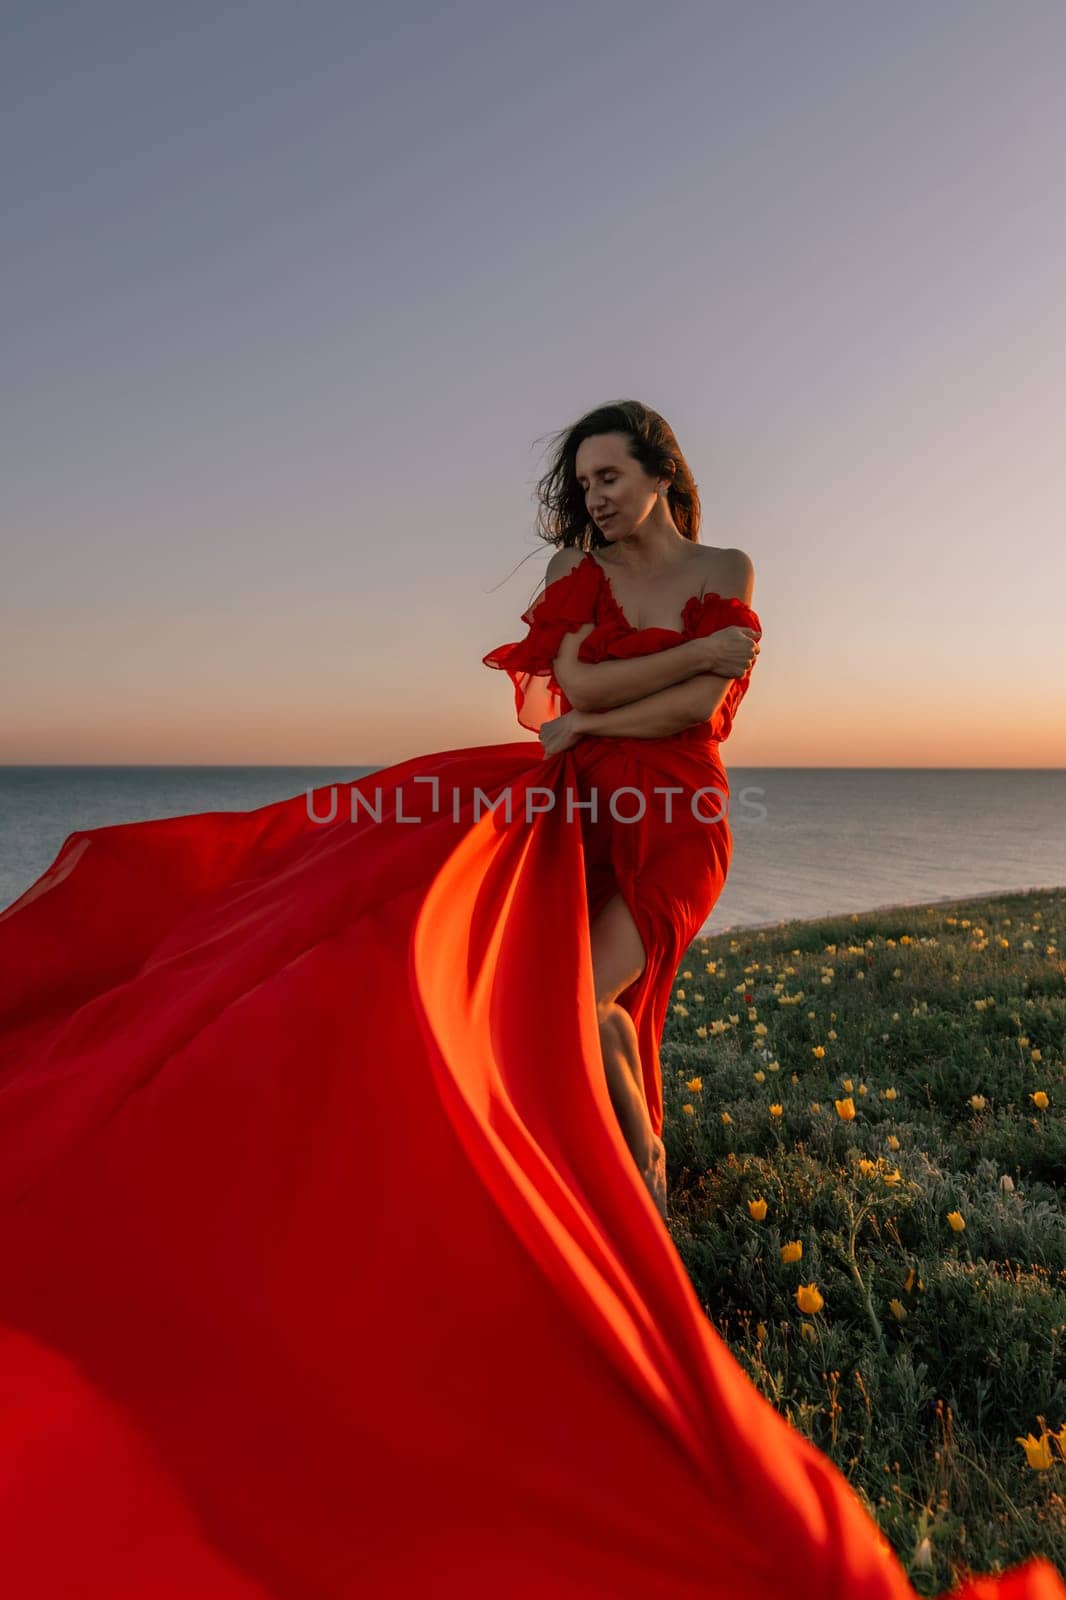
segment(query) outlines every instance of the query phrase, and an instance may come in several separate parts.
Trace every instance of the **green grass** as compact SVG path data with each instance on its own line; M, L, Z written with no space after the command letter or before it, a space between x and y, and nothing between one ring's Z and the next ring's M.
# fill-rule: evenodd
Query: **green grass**
M994 1572L1041 1553L1066 1573L1066 1459L1054 1442L1047 1470L1033 1468L1018 1438L1066 1428L1066 1222L1062 1200L1066 1155L1066 889L821 919L698 939L681 962L662 1047L672 1234L706 1312L756 1386L791 1423L830 1456L866 1502L923 1594L938 1594L969 1572ZM798 1309L796 1288L814 1283L825 1302L816 1313ZM780 1246L799 1240L802 1259L782 1264ZM834 1101L853 1101L855 1120L841 1120ZM748 1201L766 1199L765 1219L750 1216Z

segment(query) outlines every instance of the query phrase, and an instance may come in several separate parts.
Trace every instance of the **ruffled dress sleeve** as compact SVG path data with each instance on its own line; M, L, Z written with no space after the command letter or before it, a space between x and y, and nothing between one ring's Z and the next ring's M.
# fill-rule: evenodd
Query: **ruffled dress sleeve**
M521 726L537 733L544 722L563 714L571 708L551 669L565 634L596 619L599 588L595 563L586 558L564 575L549 584L521 618L529 630L521 641L499 645L481 659L486 666L506 671L514 685L516 718Z

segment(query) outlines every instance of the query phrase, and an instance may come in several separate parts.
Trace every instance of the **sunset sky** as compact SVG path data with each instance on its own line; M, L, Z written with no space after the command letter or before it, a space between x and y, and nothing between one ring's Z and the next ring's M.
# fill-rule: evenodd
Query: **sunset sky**
M595 405L623 396L644 400L673 424L703 497L703 543L744 548L754 561L764 648L725 754L727 765L1066 767L1066 301L1066 212L1062 204L1066 8L1059 2L915 4L499 5L189 4L94 4L5 9L0 128L18 158L7 175L0 605L0 763L387 763L418 753L520 738L508 678L481 665L485 651L517 636L550 552L535 536L533 490L551 435Z

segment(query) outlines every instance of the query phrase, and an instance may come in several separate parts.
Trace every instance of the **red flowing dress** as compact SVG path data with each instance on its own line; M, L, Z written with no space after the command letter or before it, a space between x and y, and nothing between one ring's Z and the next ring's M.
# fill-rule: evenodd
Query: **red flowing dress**
M738 679L712 723L662 740L586 739L547 761L531 741L437 753L244 813L211 812L71 833L49 868L0 918L0 1594L19 1600L386 1600L403 1596L472 1600L903 1600L914 1593L891 1549L839 1471L759 1394L712 1326L632 1160L610 1102L599 1047L589 941L591 909L617 883L645 936L649 970L626 998L639 1025L651 1102L659 1107L656 1043L677 956L715 900L729 855L725 824L699 822L679 795L678 823L601 824L578 806L593 784L722 786L717 748L746 685ZM680 635L627 626L595 561L585 560L527 614L528 638L485 659L513 671L521 711L561 704L549 663L563 631L595 618L588 658L661 648ZM1066 1589L1044 1559L966 1588L967 1600L1063 1600ZM686 635L754 614L714 595L685 609Z

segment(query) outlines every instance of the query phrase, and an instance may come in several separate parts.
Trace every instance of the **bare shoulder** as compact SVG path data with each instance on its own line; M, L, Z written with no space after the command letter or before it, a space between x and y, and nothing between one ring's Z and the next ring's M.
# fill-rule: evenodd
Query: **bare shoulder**
M573 571L581 562L584 558L584 553L575 547L561 547L553 554L548 563L545 579L546 586Z
M713 592L726 597L740 599L743 603L750 605L754 589L754 566L748 554L739 548L724 549L707 547L704 554L705 569L704 592Z

